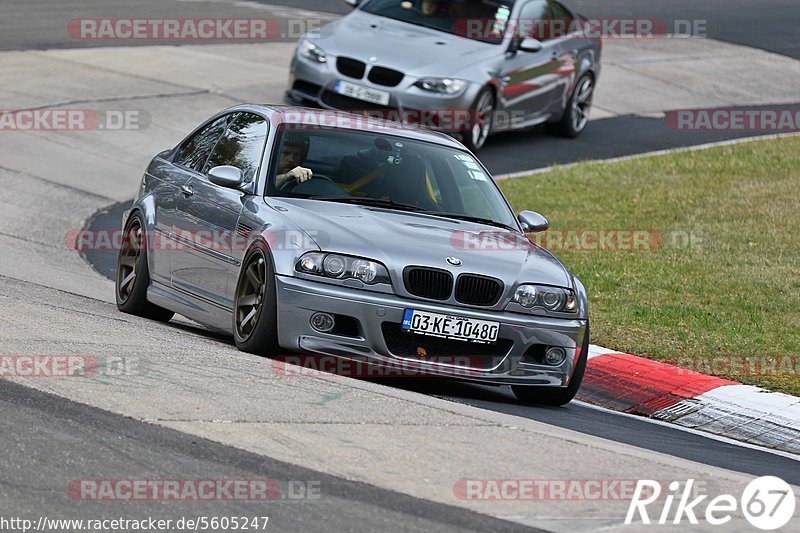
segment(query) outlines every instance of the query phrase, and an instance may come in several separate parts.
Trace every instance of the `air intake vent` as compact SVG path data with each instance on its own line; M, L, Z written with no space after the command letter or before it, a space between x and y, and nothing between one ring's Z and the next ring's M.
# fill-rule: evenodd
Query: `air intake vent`
M364 62L350 58L344 57L339 57L337 60L337 68L340 73L346 76L357 79L362 79L366 70L366 65Z
M245 239L249 239L252 231L251 227L241 223L237 224L236 234L241 237Z
M461 303L472 305L487 306L491 306L498 302L502 294L503 284L498 280L481 276L467 274L463 274L458 277L456 285L456 292L455 299Z
M450 272L442 270L418 267L409 267L404 270L404 282L406 290L413 295L425 298L440 300L446 300L451 296L453 285L453 278Z

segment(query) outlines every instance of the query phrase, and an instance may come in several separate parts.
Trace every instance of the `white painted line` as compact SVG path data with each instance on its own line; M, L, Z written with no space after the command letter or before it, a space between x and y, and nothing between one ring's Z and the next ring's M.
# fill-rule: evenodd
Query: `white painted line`
M692 152L717 147L741 144L751 142L762 140L770 140L791 137L800 136L800 132L785 133L743 138L715 142L698 145L661 150L606 159L587 160L568 164L543 167L517 172L502 174L494 176L495 181L501 181L509 179L513 179L547 172L555 168L566 169L574 167L583 163L599 163L608 164L649 157L653 157L675 153Z
M675 424L719 435L723 435L753 444L779 448L785 451L800 454L800 398L747 385L738 384L722 386L692 398L687 399L653 414L654 418L665 420Z
M588 359L591 359L598 356L610 354L615 353L620 353L620 352L612 350L596 345L590 344L589 348Z
M780 450L773 449L719 435L677 424L660 420L622 412L573 399L572 403L591 409L607 413L630 418L649 423L689 433L716 441L741 447L760 451L787 458L800 462L800 455Z

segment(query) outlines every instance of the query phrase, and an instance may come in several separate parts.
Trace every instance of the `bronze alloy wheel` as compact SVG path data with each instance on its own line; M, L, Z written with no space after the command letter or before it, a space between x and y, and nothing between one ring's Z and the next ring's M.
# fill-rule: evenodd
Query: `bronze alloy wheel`
M175 313L148 302L147 295L151 283L148 269L147 240L142 221L141 214L133 213L125 227L117 261L116 284L116 300L119 311L163 322L169 321Z
M237 289L235 303L236 307L235 312L236 316L235 321L238 335L241 340L246 342L253 333L257 325L263 309L267 275L266 261L261 251L251 254L248 262L242 271L242 277Z
M140 261L140 257L142 250L142 227L137 217L130 224L125 232L119 255L116 284L119 302L124 304L130 299L135 287Z

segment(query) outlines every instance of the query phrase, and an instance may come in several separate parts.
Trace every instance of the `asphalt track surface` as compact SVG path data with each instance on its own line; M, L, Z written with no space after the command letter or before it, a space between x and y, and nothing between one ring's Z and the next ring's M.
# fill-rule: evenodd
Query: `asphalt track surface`
M5 496L0 504L0 516L15 516L33 519L42 515L52 519L86 518L89 512L94 519L117 517L141 520L149 515L160 520L200 517L269 517L268 530L305 532L350 531L540 531L454 507L434 503L292 465L168 429L160 428L5 381L0 388L0 444L5 464L26 466L18 468L4 468L0 485ZM282 496L264 501L121 501L76 501L67 497L65 489L72 480L88 479L125 479L270 480L279 484Z

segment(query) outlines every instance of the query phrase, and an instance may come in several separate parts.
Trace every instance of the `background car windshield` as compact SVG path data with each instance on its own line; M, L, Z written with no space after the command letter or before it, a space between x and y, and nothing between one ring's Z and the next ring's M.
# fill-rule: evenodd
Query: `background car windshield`
M361 8L365 12L466 37L471 39L494 43L501 43L515 0L371 0Z
M283 130L279 135L273 160L270 193L275 195L306 198L314 196L387 200L400 204L410 205L425 211L479 217L512 227L518 226L514 216L492 179L470 153L443 146L384 134L336 129L315 129L310 131ZM314 179L300 183L292 181L277 189L275 178L279 171L279 161L282 150L299 145L305 146L304 159L300 166L313 170Z

